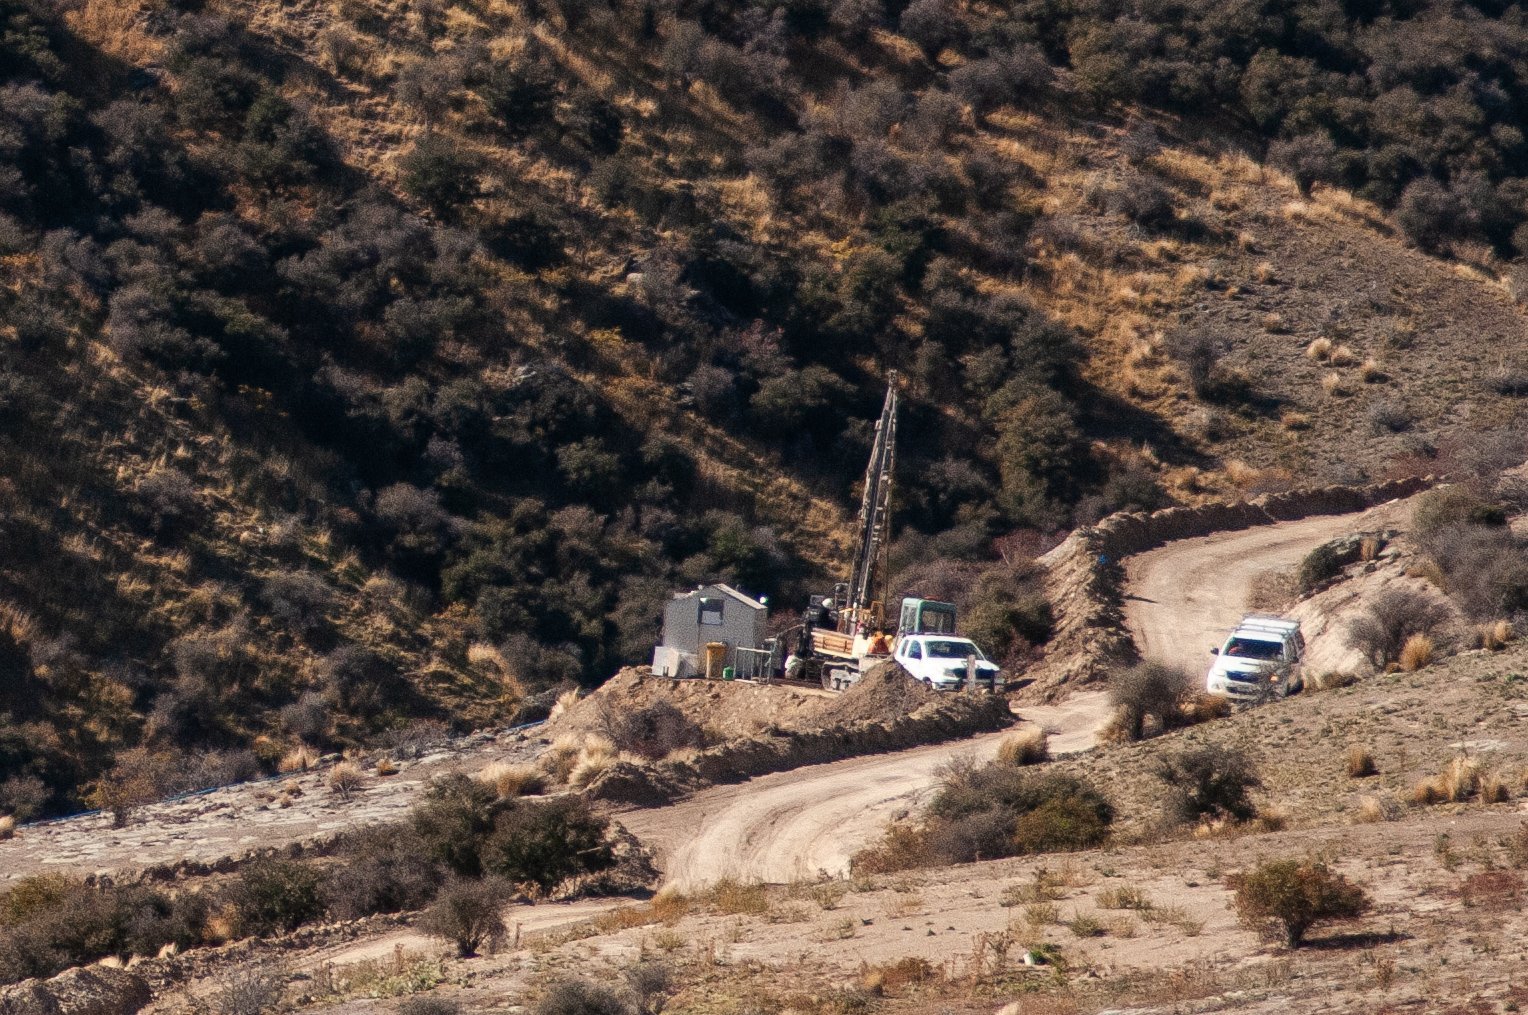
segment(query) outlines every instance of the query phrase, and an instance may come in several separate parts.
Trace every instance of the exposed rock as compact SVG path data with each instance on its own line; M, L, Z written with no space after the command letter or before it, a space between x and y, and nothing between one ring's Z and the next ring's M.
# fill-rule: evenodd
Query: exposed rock
M134 1015L152 999L150 987L141 976L123 969L98 965L68 970L48 980L29 980L0 990L0 1015Z

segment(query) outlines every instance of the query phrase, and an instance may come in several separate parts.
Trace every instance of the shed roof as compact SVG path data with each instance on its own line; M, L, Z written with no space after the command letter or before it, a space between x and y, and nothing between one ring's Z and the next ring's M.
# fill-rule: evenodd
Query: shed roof
M724 583L714 583L703 585L690 592L677 592L673 594L673 599L683 599L707 593L712 590L718 591L741 603L758 610L766 610L766 605L728 585Z

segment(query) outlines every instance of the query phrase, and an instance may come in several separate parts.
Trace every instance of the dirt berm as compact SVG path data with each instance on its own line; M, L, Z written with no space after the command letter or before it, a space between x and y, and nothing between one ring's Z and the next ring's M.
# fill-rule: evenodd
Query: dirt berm
M773 725L753 736L734 739L687 757L646 764L616 763L587 789L592 799L649 806L670 802L686 794L711 785L743 781L760 775L851 757L935 743L1004 728L1016 721L1005 698L991 696L939 695L917 682L895 663L889 661L870 670L850 690L829 701L811 728L788 730Z

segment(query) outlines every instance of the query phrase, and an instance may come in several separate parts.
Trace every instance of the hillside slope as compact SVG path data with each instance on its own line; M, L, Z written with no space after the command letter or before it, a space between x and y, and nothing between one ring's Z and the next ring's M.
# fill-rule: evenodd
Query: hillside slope
M0 337L0 526L0 811L65 806L128 745L147 745L120 774L210 780L271 764L301 742L326 749L387 733L423 716L469 725L515 714L527 695L565 679L597 680L648 650L660 600L674 586L720 576L789 605L843 566L847 518L887 369L901 370L906 395L899 478L900 589L960 597L985 645L1020 664L1046 631L1026 555L1051 532L1107 512L1327 475L1381 474L1441 453L1467 465L1493 456L1500 442L1478 438L1512 420L1524 352L1506 341L1521 325L1494 254L1465 233L1428 239L1475 260L1467 269L1406 247L1378 209L1318 183L1312 196L1247 157L1257 138L1119 102L1023 17L938 3L751 6L317 1L0 2L0 172ZM1303 351L1318 337L1352 348L1317 366Z

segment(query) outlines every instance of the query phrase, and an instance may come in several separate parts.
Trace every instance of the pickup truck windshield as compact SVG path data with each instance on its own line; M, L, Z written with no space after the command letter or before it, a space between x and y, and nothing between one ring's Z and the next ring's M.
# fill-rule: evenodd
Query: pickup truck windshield
M980 661L986 658L975 644L968 641L946 640L931 640L926 642L928 656L932 658L963 659L970 655L975 655Z
M1222 653L1227 656L1265 661L1278 660L1282 653L1282 643L1277 641L1237 638L1232 637Z

